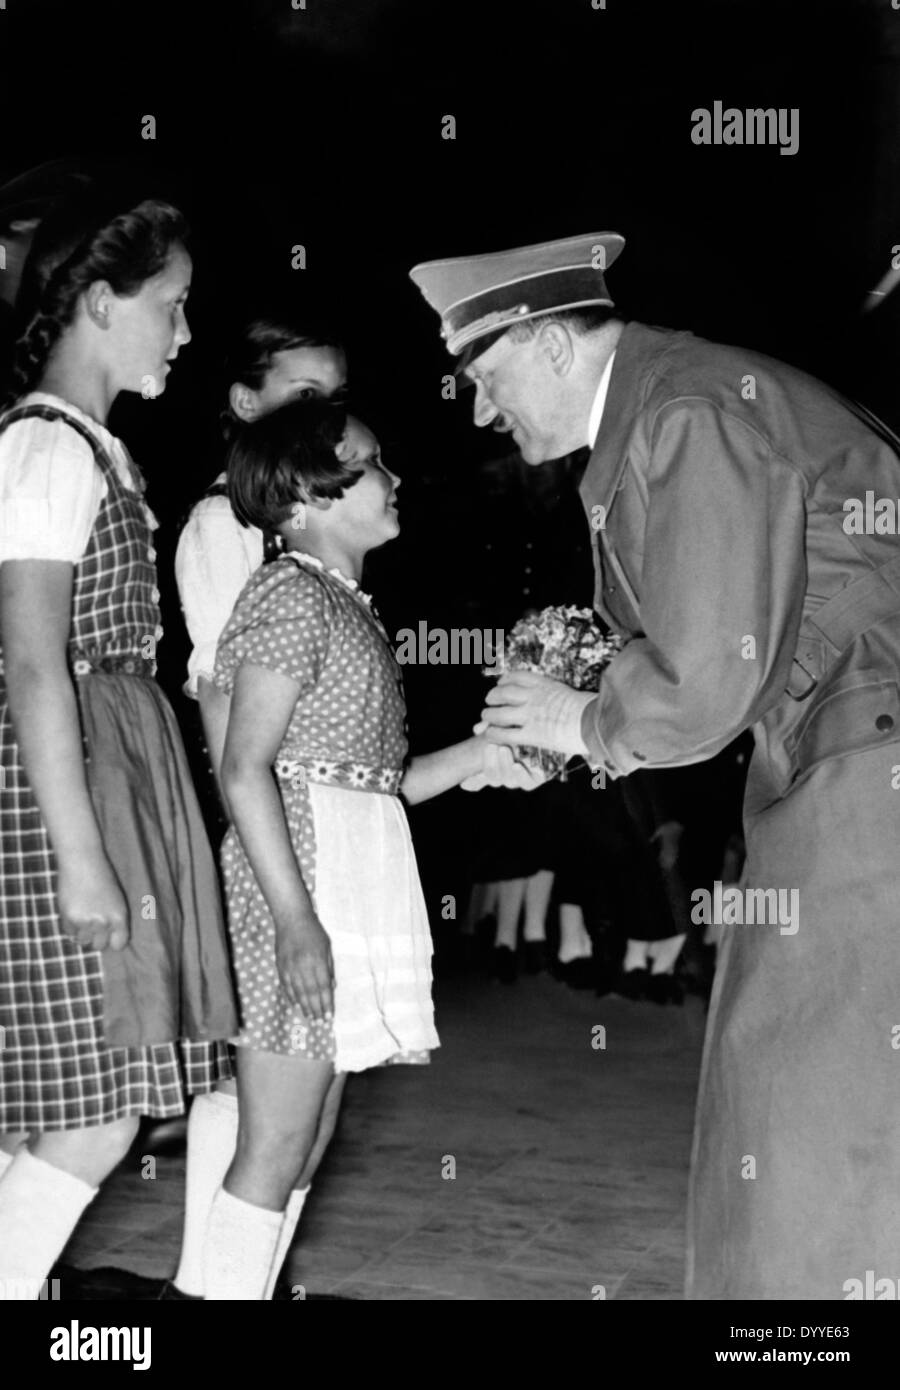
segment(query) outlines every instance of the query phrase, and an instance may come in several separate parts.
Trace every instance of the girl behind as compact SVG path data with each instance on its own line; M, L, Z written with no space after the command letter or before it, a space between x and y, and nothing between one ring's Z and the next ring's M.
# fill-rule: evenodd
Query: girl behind
M198 769L211 837L223 830L218 780L228 716L228 697L212 683L216 646L237 599L250 576L263 564L265 553L274 556L281 539L237 518L229 502L223 470L192 510L179 540L175 563L177 583L186 624L193 644L184 692L198 703L204 746ZM227 407L221 421L226 441L236 429L292 399L328 398L345 387L347 366L344 351L332 330L279 309L258 310L235 332L226 354ZM225 1079L213 1093L196 1096L189 1115L184 1230L178 1270L160 1297L167 1300L203 1297L203 1244L211 1204L234 1154L238 1123L236 1082ZM282 1238L289 1241L307 1193L292 1193Z

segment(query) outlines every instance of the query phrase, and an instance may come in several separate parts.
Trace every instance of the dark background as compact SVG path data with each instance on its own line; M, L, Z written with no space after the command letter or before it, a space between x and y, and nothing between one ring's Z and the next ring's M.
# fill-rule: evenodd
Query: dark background
M804 366L862 398L894 425L900 424L895 380L900 352L900 291L871 316L860 313L865 294L886 272L900 235L900 15L887 0L717 0L713 3L607 0L603 11L582 0L310 0L298 11L286 0L248 0L244 3L8 0L0 13L0 181L49 158L115 157L180 203L192 223L195 281L188 312L194 335L160 401L121 400L111 420L150 477L150 500L162 523L160 552L167 632L161 675L177 702L185 651L171 579L171 554L180 517L219 468L220 349L225 326L261 286L328 311L346 333L357 411L380 433L390 463L403 477L403 537L374 560L371 580L392 631L426 617L433 627L460 622L483 464L503 449L470 424L470 401L441 399L446 364L434 317L407 278L412 263L434 257L492 250L582 232L618 230L628 243L608 278L615 299L633 317L753 346ZM786 157L775 147L696 147L691 140L691 112L719 100L727 106L799 108L799 153ZM462 699L456 672L408 668L414 746L465 735L479 699ZM442 117L456 117L456 141L441 139ZM141 139L142 117L156 117L157 139ZM290 268L295 244L306 248L307 269Z

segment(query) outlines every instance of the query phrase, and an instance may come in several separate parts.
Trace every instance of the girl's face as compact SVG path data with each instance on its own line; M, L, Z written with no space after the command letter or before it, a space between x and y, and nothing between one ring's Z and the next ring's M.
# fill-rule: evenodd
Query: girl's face
M259 391L254 393L260 413L273 409L290 400L332 396L347 383L347 364L344 352L336 347L300 347L276 353Z
M192 264L190 256L181 244L175 244L162 271L146 281L136 295L124 296L111 295L108 302L109 335L106 339L107 355L117 389L139 392L148 398L161 394L174 359L181 347L190 341L191 335L185 315L185 305L190 287Z
M400 479L385 467L382 461L378 441L369 429L356 418L348 417L345 433L335 452L340 460L362 471L362 476L346 490L342 498L332 502L328 512L330 528L339 530L342 540L362 551L377 547L399 535L400 527L396 504L396 494Z
M241 419L252 420L292 400L331 397L345 386L347 378L347 365L345 353L337 347L316 346L288 349L275 353L260 388L254 389L237 382L232 385L229 395L232 408Z

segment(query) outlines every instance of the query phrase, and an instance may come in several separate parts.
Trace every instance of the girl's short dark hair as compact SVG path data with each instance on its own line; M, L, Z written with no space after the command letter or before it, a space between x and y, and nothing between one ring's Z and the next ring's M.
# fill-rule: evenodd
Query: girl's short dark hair
M289 518L295 505L306 497L338 499L361 478L363 471L341 462L334 453L344 435L348 418L346 407L333 401L316 399L291 401L252 421L234 424L226 455L228 496L234 513L243 524L264 530L273 530Z
M18 328L7 401L14 401L35 387L59 338L73 320L79 298L95 281L107 281L118 296L136 295L144 283L164 269L174 245L187 241L187 225L181 213L168 202L148 198L134 205L101 188L91 187L78 191L55 208L39 226L29 252L16 305Z
M325 348L343 351L342 340L333 328L317 319L266 307L244 320L230 338L225 354L224 373L226 400L221 416L222 434L228 439L239 419L232 410L228 394L231 384L239 383L253 390L261 389L278 353L306 348L310 349Z

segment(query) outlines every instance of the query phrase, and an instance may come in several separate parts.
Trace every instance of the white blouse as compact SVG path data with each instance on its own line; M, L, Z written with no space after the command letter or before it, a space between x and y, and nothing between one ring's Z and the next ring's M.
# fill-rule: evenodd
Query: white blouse
M188 680L184 687L185 693L196 699L198 677L212 681L218 640L248 579L263 563L264 551L263 533L258 529L241 525L232 511L227 495L215 495L200 500L192 510L178 542L175 561L176 580L185 621L193 647L188 663ZM217 485L225 482L223 472L216 480Z
M7 560L61 560L76 564L83 558L102 502L109 488L87 441L63 421L34 417L14 422L0 433L0 563ZM133 493L141 491L130 457L123 443L93 419L63 399L47 393L31 392L16 405L40 404L58 407L91 430L109 454L121 483ZM154 528L157 523L148 510L148 518Z

